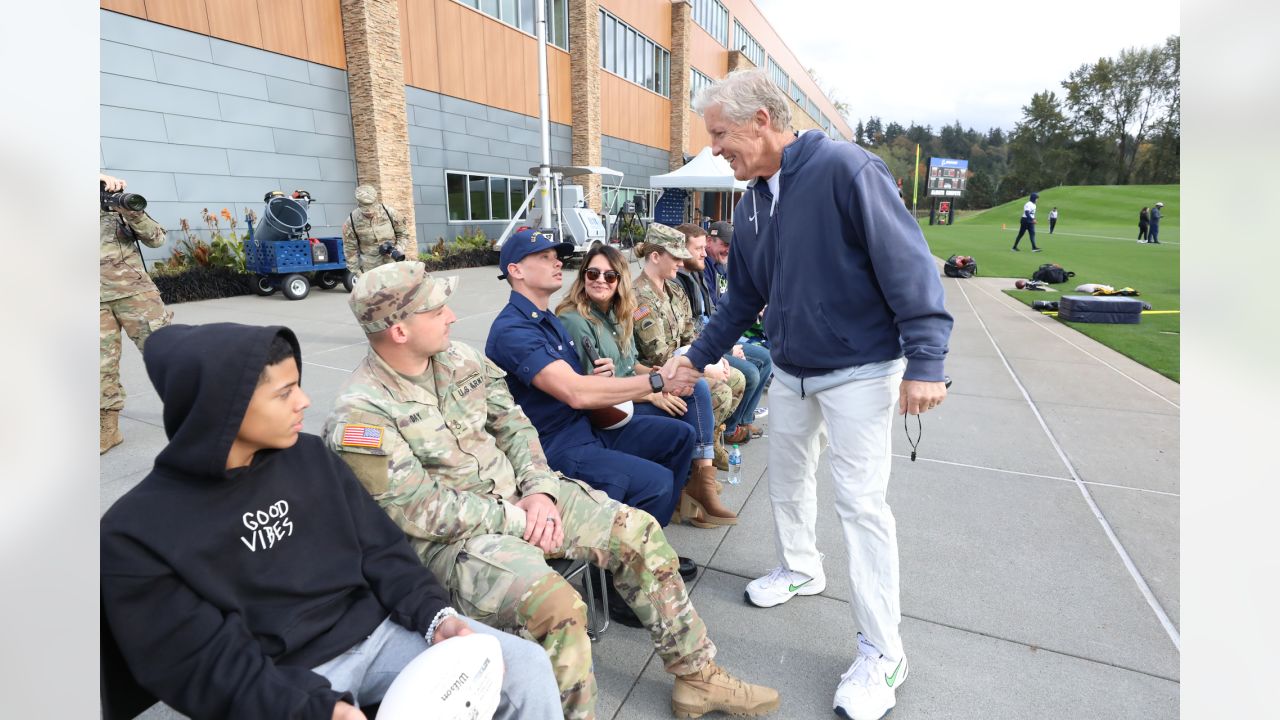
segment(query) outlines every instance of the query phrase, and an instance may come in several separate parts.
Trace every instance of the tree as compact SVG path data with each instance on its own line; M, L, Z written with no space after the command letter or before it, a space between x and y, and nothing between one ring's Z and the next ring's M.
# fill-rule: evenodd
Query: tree
M1009 159L1012 174L1019 186L1018 193L1067 183L1071 164L1070 144L1071 129L1055 93L1047 90L1033 95L1031 103L1023 108L1023 120L1017 124L1009 143Z
M863 144L865 131L861 120L860 118L855 128L853 142L860 145Z
M1067 92L1065 100L1078 134L1083 137L1096 137L1112 145L1114 158L1107 179L1120 184L1129 184L1138 158L1137 149L1145 142L1153 124L1157 123L1177 86L1176 75L1172 85L1167 76L1166 47L1122 50L1116 59L1101 58L1094 64L1083 64L1061 84Z

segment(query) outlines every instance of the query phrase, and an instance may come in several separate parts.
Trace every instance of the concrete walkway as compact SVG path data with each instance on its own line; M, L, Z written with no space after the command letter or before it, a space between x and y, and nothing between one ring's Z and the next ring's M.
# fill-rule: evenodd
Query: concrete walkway
M949 309L957 319L946 369L955 382L945 405L923 417L924 435L914 464L903 432L895 431L895 459L890 494L899 529L904 637L913 672L899 694L893 718L1176 718L1179 707L1179 385L1003 295L1008 279L944 279ZM746 605L742 598L745 583L775 566L767 482L766 439L744 446L744 482L725 489L724 499L741 514L739 526L722 531L670 526L666 533L677 550L706 567L691 587L691 597L708 626L725 666L751 680L773 684L784 696L778 718L831 718L831 695L854 654L846 554L824 463L821 467L818 535L828 578L827 591L765 611ZM173 306L177 323L221 322L289 325L303 341L304 384L315 402L304 423L307 432L319 432L339 385L367 350L340 291L318 291L301 302L251 296ZM667 718L671 684L644 631L614 625L595 646L600 718ZM121 372L129 396L121 425L127 441L101 459L101 499L103 511L145 475L164 440L159 400L147 381L138 351L126 346ZM492 320L508 296L493 267L462 270L452 338L482 348ZM157 706L145 718L175 718L173 711Z

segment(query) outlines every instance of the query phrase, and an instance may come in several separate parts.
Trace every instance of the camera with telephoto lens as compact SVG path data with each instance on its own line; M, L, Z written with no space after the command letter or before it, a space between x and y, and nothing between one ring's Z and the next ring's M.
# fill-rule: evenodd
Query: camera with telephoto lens
M105 211L118 211L122 210L141 211L147 207L147 200L140 194L124 192L110 192L106 190L106 185L104 181L100 181L100 198L101 208Z
M398 262L405 260L405 254L397 249L391 241L386 241L379 246L378 250L381 255L389 255L393 260Z

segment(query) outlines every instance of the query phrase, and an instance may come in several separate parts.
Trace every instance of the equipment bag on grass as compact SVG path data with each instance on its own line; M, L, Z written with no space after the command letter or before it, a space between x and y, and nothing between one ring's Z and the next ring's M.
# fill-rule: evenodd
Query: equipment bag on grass
M1039 269L1033 273L1031 279L1052 284L1064 283L1070 278L1075 276L1074 272L1068 271L1058 264L1050 263L1041 265Z
M978 266L975 260L969 256L951 255L944 264L944 274L949 277L963 278L967 278L977 274Z

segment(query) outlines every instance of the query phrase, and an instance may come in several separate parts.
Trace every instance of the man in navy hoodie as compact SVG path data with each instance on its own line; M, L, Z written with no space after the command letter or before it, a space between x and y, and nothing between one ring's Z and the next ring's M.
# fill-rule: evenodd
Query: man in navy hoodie
M857 720L880 718L891 708L908 668L899 631L900 610L895 520L885 499L891 464L891 429L894 412L920 414L939 405L946 395L943 368L952 321L945 308L940 276L917 223L902 204L893 178L882 161L853 144L832 141L821 132L791 133L789 100L761 70L738 71L700 91L693 105L703 116L715 153L729 161L737 179L751 182L735 209L727 291L710 323L685 356L669 361L663 372L703 366L724 355L766 304L765 331L769 338L776 379L770 392L769 482L780 566L747 585L746 600L762 608L777 605L799 594L812 595L825 589L825 577L816 543L816 470L821 426L827 424L836 506L850 557L851 602L858 633L856 657L837 687L833 707L839 715Z
M421 564L400 531L319 437L301 433L303 413L311 402L300 386L300 348L288 328L219 324L200 326L175 325L157 331L147 340L146 369L164 404L163 418L169 443L158 455L151 473L106 512L101 521L101 593L104 645L117 646L132 679L146 692L192 718L364 720L358 705L378 703L400 670L431 644L479 631L498 637L506 670L497 718L561 718L558 692L550 664L540 646L471 621L448 607L449 594Z

